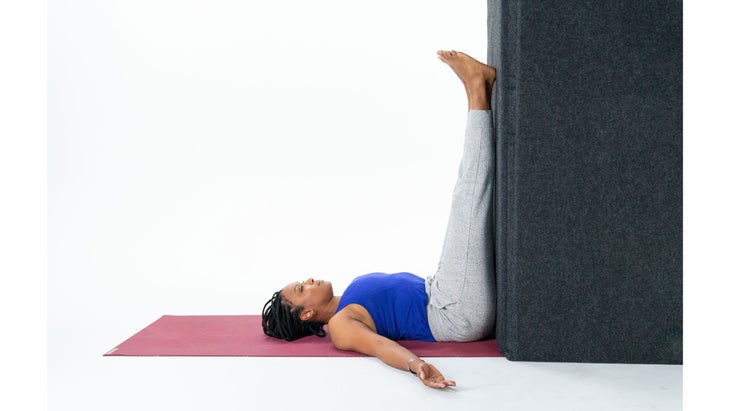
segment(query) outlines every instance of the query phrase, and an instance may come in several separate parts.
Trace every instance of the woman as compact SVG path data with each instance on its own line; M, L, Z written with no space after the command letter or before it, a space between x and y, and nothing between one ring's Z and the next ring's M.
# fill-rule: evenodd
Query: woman
M495 316L495 298L493 240L493 213L494 147L490 99L496 75L496 70L463 53L454 51L437 51L438 57L452 68L465 86L468 102L468 110L464 152L452 201L452 207L441 257L436 275L424 279L409 273L388 274L374 273L356 278L341 296L334 296L331 282L311 279L292 283L277 291L265 305L262 314L262 324L266 335L291 341L309 335L325 336L323 327L326 323L333 343L337 349L354 351L377 357L390 366L416 374L425 385L436 388L455 386L454 380L446 380L435 366L424 361L395 341L400 340L443 341L475 341L488 337L492 332Z

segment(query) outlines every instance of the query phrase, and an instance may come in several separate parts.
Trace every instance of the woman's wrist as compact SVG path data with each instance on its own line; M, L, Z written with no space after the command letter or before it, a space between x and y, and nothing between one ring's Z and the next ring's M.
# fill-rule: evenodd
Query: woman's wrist
M425 361L420 358L415 357L417 358L411 358L408 362L408 369L412 374L417 375L417 371L416 370L417 364L421 363L425 363Z

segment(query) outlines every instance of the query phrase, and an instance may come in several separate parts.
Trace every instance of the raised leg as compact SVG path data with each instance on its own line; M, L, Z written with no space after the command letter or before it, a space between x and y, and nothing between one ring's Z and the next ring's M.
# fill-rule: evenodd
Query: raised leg
M496 74L494 69L462 53L454 52L439 52L439 57L452 67L464 84L467 92L469 105L463 156L452 198L452 204L441 256L436 274L427 279L426 287L429 298L427 309L429 324L434 337L440 341L473 341L489 336L493 330L496 306L495 295L494 236L493 232L494 206L493 198L495 165L492 117L489 98Z

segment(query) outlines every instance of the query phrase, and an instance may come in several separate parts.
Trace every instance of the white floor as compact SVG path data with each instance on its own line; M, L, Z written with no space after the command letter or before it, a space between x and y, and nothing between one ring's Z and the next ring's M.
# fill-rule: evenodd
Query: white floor
M230 410L263 409L264 405L288 407L300 410L385 410L426 409L466 410L481 409L508 410L682 410L682 366L599 364L521 363L499 358L432 358L445 375L457 381L458 388L440 391L424 387L413 375L389 368L373 358L253 358L229 357L102 357L103 352L122 340L109 344L124 326L114 331L112 326L102 327L84 338L74 339L72 335L81 335L71 326L65 336L54 340L49 353L48 410Z
M164 358L97 357L68 367L52 376L49 392L49 410L248 410L256 403L261 410L267 404L306 410L376 410L429 409L468 410L484 407L500 410L682 410L682 366L609 365L513 363L503 359L434 359L445 373L457 380L458 388L441 391L427 388L409 374L389 369L372 359L360 358Z

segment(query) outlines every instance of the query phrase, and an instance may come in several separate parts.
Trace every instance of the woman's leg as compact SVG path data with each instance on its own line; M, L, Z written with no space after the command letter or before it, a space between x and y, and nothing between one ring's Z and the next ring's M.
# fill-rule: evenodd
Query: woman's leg
M472 341L488 337L493 331L495 315L495 283L493 223L494 156L494 146L492 116L490 102L492 88L496 75L494 68L483 64L461 52L439 52L439 57L451 67L463 82L467 92L469 106L463 155L452 199L452 205L441 257L437 273L425 281L429 300L427 310L429 325L437 341Z

